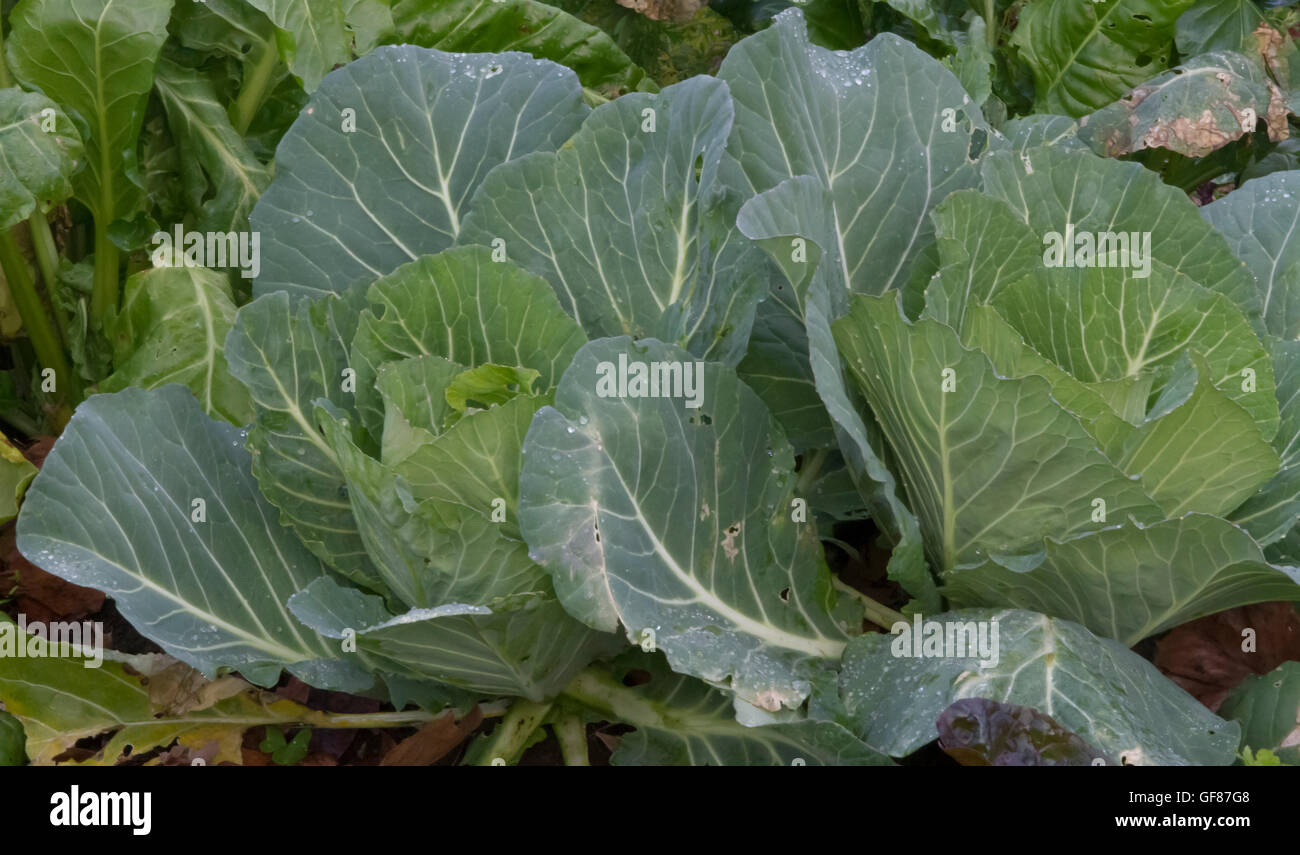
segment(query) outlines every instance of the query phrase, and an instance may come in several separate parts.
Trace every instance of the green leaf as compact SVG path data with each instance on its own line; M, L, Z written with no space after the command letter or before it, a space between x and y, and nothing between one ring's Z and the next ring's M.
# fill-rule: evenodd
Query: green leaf
M933 239L930 211L950 192L975 185L979 178L971 157L988 139L989 129L956 78L937 61L895 35L885 33L852 52L832 52L809 43L801 14L793 8L776 17L772 27L736 45L719 71L736 101L736 123L728 146L758 197L746 203L739 226L752 239L770 241L771 253L795 285L807 279L800 262L790 260L794 235L818 245L832 290L879 294L905 285L915 256ZM944 132L945 108L951 108L955 130Z
M970 7L964 0L886 0L888 6L920 26L926 35L948 48L957 49L963 30L962 17Z
M957 77L976 105L984 106L992 93L992 79L996 71L996 60L987 38L985 20L980 17L973 17L967 30L963 35L958 29L958 36L965 35L955 46L955 53L943 62Z
M262 11L244 0L177 0L168 29L184 47L200 52L224 56L241 61L247 74L250 62L255 62L266 48L275 49L275 27Z
M1244 531L1220 519L1202 514L1192 514L1146 526L1131 522L1067 540L1043 539L1044 552L1024 567L1004 566L992 560L980 567L956 571L947 577L944 593L955 607L1006 606L1028 609L1080 623L1098 635L1114 639L1129 647L1148 637L1203 616L1242 605L1273 600L1300 601L1300 569L1271 566L1256 543Z
M352 51L354 56L361 56L370 52L381 43L393 38L396 31L392 6L394 0L341 0L345 26L352 37Z
M1084 383L1120 381L1153 371L1157 389L1168 382L1181 355L1190 348L1206 360L1209 381L1251 416L1264 440L1274 437L1278 422L1270 356L1239 309L1223 294L1216 294L1154 260L1146 277L1133 267L1085 267L1041 269L1002 291L993 301L997 310L1037 351ZM1152 234L1150 255L1154 255L1155 238Z
M346 630L354 631L359 656L398 675L442 682L488 696L517 695L540 701L553 696L594 659L615 649L610 636L594 632L568 617L558 602L546 593L524 594L487 606L456 604L414 610L395 617L386 612L381 600L322 578L290 600L290 610L305 624L329 637L343 638Z
M478 191L460 240L495 246L502 240L507 258L550 282L565 309L592 335L652 336L679 344L702 358L734 363L743 355L755 306L767 287L768 264L761 251L736 230L735 218L744 196L728 188L727 176L736 167L724 150L733 115L727 86L714 78L697 77L655 93L632 93L597 108L558 153L535 153L494 169Z
M396 28L394 41L453 52L524 51L540 59L549 59L573 69L585 88L596 91L606 98L613 98L630 91L656 91L658 87L605 32L553 6L529 0L395 0L392 12Z
M544 571L531 561L514 525L507 528L491 518L490 498L476 506L440 495L431 498L415 495L402 477L410 468L406 466L393 470L356 448L344 421L320 412L317 417L343 471L349 500L365 547L386 586L407 607L426 607L450 602L485 603L497 598L549 588ZM518 458L526 423L505 456L517 482ZM456 488L461 487L454 471L439 474ZM430 444L445 442L441 437Z
M748 727L736 720L733 697L691 677L673 673L662 658L635 651L618 657L610 674L596 667L579 674L564 690L564 698L579 701L599 716L634 726L635 730L622 736L610 761L615 766L684 766L833 765L864 766L893 765L891 761L833 722L802 720ZM639 678L629 686L629 677Z
M286 63L308 92L314 91L325 76L337 65L347 62L350 57L348 36L344 28L344 15L340 0L248 0L249 4L263 12L277 28L277 40L281 54Z
M742 35L726 18L709 8L701 8L685 21L653 20L613 0L552 0L551 5L561 8L609 34L623 51L655 80L665 85L675 83L699 74L713 74L731 47Z
M451 250L406 264L374 283L367 292L368 308L362 312L351 349L352 365L356 371L356 408L363 426L378 439L384 426L383 401L375 386L380 367L389 362L432 354L472 368L488 363L538 370L540 391L552 388L585 338L582 329L565 313L546 282L508 263L493 262L490 249L473 246Z
M116 392L133 385L152 389L170 383L180 383L190 388L206 413L241 427L252 420L252 408L247 390L231 375L226 363L225 344L237 312L226 275L202 267L155 268L133 275L126 282L123 309L107 321L104 329L114 346L114 373L99 384L99 392Z
M1266 674L1252 674L1236 687L1223 703L1219 711L1224 718L1239 723L1242 729L1241 744L1254 749L1271 749L1282 764L1300 765L1300 662L1288 661Z
M417 500L431 499L460 506L486 520L490 520L511 537L519 537L517 510L523 443L535 413L550 401L549 396L521 396L506 403L468 415L437 437L417 437L411 448L390 464Z
M1118 466L1139 481L1145 491L1172 518L1192 512L1226 515L1278 472L1280 459L1261 435L1251 415L1213 386L1213 378L1205 359L1186 350L1174 368L1174 377L1153 407L1152 416L1120 444L1115 442L1112 453Z
M1264 20L1258 5L1252 0L1199 0L1178 17L1176 29L1176 41L1179 52L1184 56L1193 56L1215 50L1227 50L1236 51L1258 46L1251 34Z
M689 353L649 338L638 343L622 337L595 341L578 352L557 389L554 407L539 410L527 437L520 486L520 525L533 555L551 574L559 597L571 614L589 625L610 632L622 625L629 639L664 651L675 670L732 688L738 697L767 711L798 706L807 694L812 670L837 657L858 621L838 611L813 524L792 524L793 456L790 446L761 401L725 365L694 362ZM654 371L656 363L679 363L685 381L676 392L696 391L698 407L682 397L609 397L609 379L623 361Z
M128 4L109 0L24 0L12 9L6 48L9 65L16 78L28 88L39 90L60 105L76 122L85 146L86 167L71 177L74 194L103 225L132 213L145 199L135 181L138 168L137 145L156 62L163 42L173 0L137 0Z
M446 388L444 395L447 403L462 416L471 406L480 410L507 402L520 394L527 395L540 373L533 369L504 366L488 363L458 374Z
M176 744L194 752L213 765L224 762L242 764L241 746L244 732L254 726L309 721L322 715L271 693L258 692L237 677L226 677L208 684L187 667L164 655L129 657L130 670L120 661L105 661L97 668L86 668L81 657L7 658L0 660L0 697L22 724L18 729L18 756L21 762L23 726L27 731L26 748L33 764L48 765L81 740L105 740L97 752L85 761L60 761L59 765L105 766ZM156 766L158 756L145 762Z
M1048 146L1015 153L1007 151L992 152L982 159L981 168L987 194L1003 199L1040 238L1054 232L1063 236L1069 224L1076 236L1084 232L1150 233L1150 258L1166 265L1204 287L1227 296L1254 326L1261 327L1259 300L1249 274L1228 249L1226 242L1201 220L1197 207L1178 189L1163 183L1158 175L1137 163L1100 158L1090 153Z
M187 388L171 384L155 390L132 389L88 399L77 410L29 491L18 526L18 548L31 563L68 581L100 590L112 597L123 616L159 646L211 677L221 668L235 668L256 684L271 685L283 666L331 655L331 644L299 627L284 608L287 597L324 573L320 563L276 520L274 510L261 496L249 471L251 462L240 430L208 418Z
M999 376L1014 379L1036 374L1049 382L1053 398L1065 409L1076 416L1102 449L1119 444L1133 432L1133 423L1144 421L1147 412L1146 401L1154 378L1149 372L1114 383L1083 383L1034 350L1016 330L992 307L975 305L967 309L962 345L983 352ZM1112 408L1112 402L1129 405L1122 415ZM1116 402L1116 392L1122 392Z
M291 741L286 741L282 730L278 727L267 727L265 737L259 746L259 750L272 756L273 761L278 765L297 765L306 757L311 734L311 728L303 728L299 730Z
M247 219L258 197L271 181L272 170L256 159L241 136L232 125L211 81L199 72L164 59L159 62L155 86L167 112L170 130L178 142L180 168L184 179L190 208L198 214L196 230L208 232L243 231L247 226Z
M0 711L0 767L21 766L26 764L25 744L26 740L24 729L21 721L6 711Z
M1201 208L1201 214L1214 230L1225 237L1233 253L1245 263L1254 280L1261 304L1265 326L1270 333L1286 339L1300 339L1300 223L1295 214L1300 202L1300 170L1273 173L1251 180L1223 198Z
M1033 72L1036 111L1081 116L1120 98L1136 85L1167 67L1172 50L1175 27L1179 15L1193 5L1193 0L1030 0L1020 11L1019 20L1010 42Z
M383 460L395 463L413 447L425 441L412 428L437 435L443 432L454 411L447 400L446 390L456 378L466 371L465 367L434 353L381 364L375 386L384 402L385 419L381 445Z
M315 555L353 580L373 588L381 584L367 556L345 492L345 481L333 451L314 420L315 403L323 398L342 408L352 407L354 375L349 372L348 348L355 332L363 291L358 288L347 294L291 304L288 293L270 293L241 308L227 340L226 355L231 373L247 387L253 403L254 419L248 438L253 473L265 498L280 511L280 523L289 526Z
M1160 514L1140 489L1099 452L1080 423L1052 399L1047 382L1037 376L1003 380L981 352L964 349L950 327L927 319L909 325L892 297L857 297L848 316L834 323L835 339L857 384L882 426L904 474L911 502L921 521L930 560L942 573L998 555L1013 555L1034 549L1045 534L1062 537L1095 529L1094 500L1103 499L1110 514L1122 519L1125 513L1152 520Z
M472 194L494 165L534 151L553 151L576 131L587 113L578 79L564 67L521 54L457 55L410 46L382 47L328 76L282 141L276 156L276 177L253 210L252 229L263 232L262 271L254 287L257 294L286 289L299 295L342 290L359 279L375 280L407 262L450 247L459 235Z
M718 74L731 88L738 118L728 146L757 195L743 207L737 224L747 236L764 244L788 278L801 310L794 322L806 326L810 360L765 361L755 373L771 375L784 368L788 381L766 384L774 393L812 378L835 427L839 444L877 520L895 546L889 573L931 609L939 604L923 562L918 526L882 458L884 451L850 399L829 324L843 312L849 292L882 293L908 284L914 263L934 238L929 213L947 193L976 185L978 176L973 159L990 140L990 130L956 78L943 65L896 36L884 33L854 52L832 52L809 44L801 13L793 8L777 16L770 28L743 41L732 50ZM787 405L770 397L766 402L775 409Z
M1249 531L1261 545L1268 545L1286 536L1300 517L1300 342L1275 340L1270 342L1277 397L1280 409L1279 429L1273 438L1273 447L1280 457L1280 469L1272 479L1230 515L1231 520Z
M849 644L840 676L840 692L850 730L895 758L908 755L937 737L936 720L956 699L979 698L1031 707L1049 716L1105 754L1128 765L1230 765L1239 739L1237 725L1223 721L1157 671L1153 665L1114 641L1096 637L1079 625L1026 611L971 609L927 617L922 638L935 625L944 633L972 622L986 622L990 642L996 625L999 640L996 664L983 664L976 657L915 656L911 636L863 635Z
M1267 121L1269 138L1282 139L1287 135L1286 111L1280 92L1268 78L1263 65L1257 60L1232 51L1220 51L1192 57L1174 69L1156 76L1133 89L1126 97L1080 119L1079 136L1101 155L1113 157L1150 148L1164 148L1189 157L1202 157L1255 130L1257 118Z
M4 167L0 174L0 230L7 230L39 209L64 200L73 193L70 178L82 165L83 148L77 132L72 123L56 104L40 94L24 92L16 88L0 89L0 160Z
M27 487L36 474L37 468L0 432L0 524L6 523L18 514L20 502Z
M1042 242L1004 201L974 190L960 190L949 195L933 212L940 263L939 274L926 289L926 305L923 315L947 324L964 336L968 333L966 313L970 306L985 304L1010 284L1042 267Z

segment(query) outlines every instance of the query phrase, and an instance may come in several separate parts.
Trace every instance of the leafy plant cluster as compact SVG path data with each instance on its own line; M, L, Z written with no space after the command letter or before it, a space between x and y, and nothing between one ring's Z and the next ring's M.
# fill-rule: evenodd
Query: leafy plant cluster
M1194 618L1253 602L1300 601L1300 173L1289 145L1294 98L1289 12L1250 3L1042 0L1019 3L722 3L695 12L731 38L684 57L627 56L628 30L675 28L597 4L467 1L22 0L6 10L0 88L0 259L27 340L13 347L4 421L26 436L68 421L39 475L12 453L18 548L38 568L110 595L121 613L167 657L114 656L98 671L61 659L0 659L0 699L26 725L26 755L48 763L85 736L116 729L97 761L115 763L124 744L216 746L212 759L238 759L238 724L260 720L277 763L301 759L311 733L280 728L418 724L445 710L503 717L465 762L514 762L547 725L572 763L585 762L587 722L627 724L613 763L888 765L935 740L961 762L1203 764L1295 762L1295 663L1241 686L1216 716L1130 648ZM871 519L906 603L900 612L858 593L828 568L825 546L846 523ZM260 236L259 275L150 263L150 240L174 227ZM913 621L997 625L996 661L899 654L892 626ZM398 712L346 723L264 693L287 671L311 686L384 699ZM668 365L699 383L700 399L602 389L608 366ZM1093 249L1052 265L1043 247L1078 234L1124 236L1141 264ZM50 707L56 690L84 701Z

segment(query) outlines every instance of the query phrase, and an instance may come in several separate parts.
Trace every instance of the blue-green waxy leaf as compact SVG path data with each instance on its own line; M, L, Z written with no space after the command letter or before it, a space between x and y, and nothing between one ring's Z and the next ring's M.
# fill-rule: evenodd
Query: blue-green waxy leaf
M535 151L553 151L576 131L588 112L577 77L564 67L521 54L451 54L407 45L382 47L326 77L281 143L276 156L276 177L253 210L252 228L263 233L262 269L254 291L288 290L296 294L340 291L363 277L372 280L424 255L451 247L461 230L472 194L495 165Z
M131 177L137 168L137 144L156 63L164 38L173 0L137 0L128 4L111 0L25 0L12 9L5 45L9 67L20 82L47 95L68 113L77 125L85 147L86 167L71 178L74 194L105 227L117 217L129 217L145 197Z
M736 117L728 147L759 197L746 204L739 225L753 239L784 241L769 244L783 269L792 254L790 238L799 236L818 244L832 291L878 293L904 286L915 258L934 236L928 213L947 193L977 184L978 174L973 161L990 131L951 71L903 39L885 33L853 52L834 52L809 44L801 13L794 9L778 15L771 28L736 45L718 72L728 84L736 103ZM803 175L808 181L788 182Z
M1146 526L1131 522L1067 540L1045 539L1043 555L1027 567L1002 566L993 560L980 567L959 570L947 576L944 593L955 607L1008 605L1041 612L1080 623L1098 635L1114 639L1127 646L1198 617L1242 605L1273 600L1300 601L1300 569L1271 566L1254 540L1239 528L1214 516L1192 514Z
M322 564L301 545L258 491L240 429L209 419L186 387L168 385L155 390L129 389L114 395L94 396L80 406L28 492L18 527L18 548L33 564L71 582L100 590L112 597L125 618L165 650L212 677L221 668L236 668L248 679L264 685L274 683L282 667L333 656L333 645L295 622L284 605L290 595L324 574Z
M812 670L836 659L860 619L837 609L813 522L792 522L793 458L791 448L762 402L724 365L695 361L689 353L649 338L637 343L621 337L594 341L578 352L556 391L555 404L538 412L527 438L520 487L520 525L533 555L551 573L557 594L571 614L591 626L611 632L621 626L632 641L664 651L674 670L730 687L741 699L768 711L798 706L809 692Z
M963 348L951 328L925 318L911 325L902 315L893 297L857 297L849 314L834 324L835 337L851 374L879 421L897 458L923 529L931 562L944 573L990 556L1018 554L1037 549L1043 534L1067 535L1102 528L1107 514L1118 520L1131 513L1149 521L1161 514L1144 492L1097 449L1094 441L1077 420L1052 398L1046 381L1036 376L1001 378L983 354Z
M897 545L889 572L930 609L939 604L923 562L916 520L898 496L899 488L882 459L883 451L850 398L828 325L843 311L850 292L881 293L908 285L916 260L933 241L932 209L950 192L975 186L979 177L973 159L994 140L977 107L948 68L901 39L887 33L852 52L832 52L810 44L798 9L779 14L770 28L737 44L719 70L736 100L736 120L728 146L757 196L740 211L740 230L767 248L798 294L796 322L807 327L808 363L799 352L782 366L772 348L757 365L741 366L765 379L757 386L779 394L813 379L853 473L889 539ZM778 414L790 404L775 394L765 400ZM790 378L785 384L772 382L773 374Z
M1077 242L1084 233L1096 236L1104 233L1150 235L1150 257L1205 288L1226 295L1257 329L1262 330L1260 300L1248 269L1233 256L1223 238L1202 221L1197 207L1178 189L1164 183L1158 174L1137 163L1100 158L1086 151L1074 151L1052 145L1018 151L994 151L981 160L985 192L1006 202L1020 219L1044 240L1054 234L1063 239L1068 228Z
M733 121L729 87L714 78L696 77L653 94L632 93L595 109L575 136L557 153L536 153L496 168L478 190L460 240L494 246L501 240L508 259L549 280L565 309L593 336L624 334L676 342L701 358L734 363L743 355L756 305L766 288L769 266L763 252L736 230L736 214L745 197L727 186L726 175L735 168L724 148Z
M287 293L270 293L241 308L227 340L226 357L232 374L249 390L255 415L248 437L253 472L264 496L280 510L281 523L290 526L314 554L353 580L375 589L383 589L365 550L346 493L346 484L335 454L314 418L315 403L323 398L342 408L352 407L356 377L348 363L348 348L354 335L364 292L359 288L342 295L327 295L323 300L292 302Z
M63 201L73 193L70 178L82 164L83 147L75 126L55 103L40 94L24 92L16 88L0 89L0 184L0 230L6 230L46 204Z
M1033 708L1051 717L1110 758L1129 765L1230 765L1236 749L1239 727L1220 719L1136 654L1113 640L1097 637L1079 625L1028 611L969 609L924 617L919 638L910 624L906 635L867 634L852 641L846 650L839 684L843 723L864 740L897 758L909 754L938 737L936 722L945 709L961 698L984 698ZM972 655L973 647L954 643L983 631L982 651ZM954 638L951 648L943 639Z
M1273 750L1279 759L1291 765L1300 765L1300 662L1288 661L1266 674L1250 675L1231 692L1218 711L1226 719L1239 723L1242 729L1241 746L1255 751L1266 749Z
M489 696L518 695L539 701L553 696L595 658L617 650L617 638L596 632L568 617L559 603L546 592L523 594L486 605L453 604L417 609L395 616L387 612L379 598L343 587L329 579L321 579L291 598L289 608L299 620L329 638L344 638L348 631L355 633L358 660L370 667L410 679L432 680Z
M864 766L893 765L889 758L862 742L841 725L828 721L799 720L751 727L737 721L731 696L692 677L673 673L661 656L632 651L617 658L610 674L596 667L580 673L565 689L564 698L585 704L597 718L615 719L633 726L635 730L622 736L610 764L618 766L710 765L843 765ZM629 686L624 681L635 671L638 681Z
M558 300L545 281L506 262L493 261L491 249L469 245L408 263L373 284L367 292L368 307L362 314L351 349L352 365L356 371L356 404L363 426L378 439L385 423L382 396L375 384L381 367L387 363L433 354L472 369L486 363L538 370L537 392L552 388L585 338L582 329L561 309Z
M1291 341L1300 337L1300 221L1295 214L1300 204L1300 170L1273 173L1250 181L1226 196L1201 208L1201 214L1214 230L1226 238L1233 253L1244 262L1253 278L1262 307L1264 324L1269 333Z
M1268 545L1286 536L1300 518L1300 341L1274 340L1270 342L1276 394L1280 412L1279 427L1271 442L1280 459L1280 468L1276 475L1256 493L1231 513L1230 519L1250 532L1261 545Z

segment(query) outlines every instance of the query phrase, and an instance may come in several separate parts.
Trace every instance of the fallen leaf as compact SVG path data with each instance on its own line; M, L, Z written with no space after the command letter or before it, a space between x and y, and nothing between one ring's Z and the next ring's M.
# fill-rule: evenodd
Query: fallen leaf
M387 753L381 762L380 766L427 766L433 764L461 743L478 727L483 718L480 708L476 706L458 721L452 711L426 724L415 734L403 740Z
M1300 661L1300 617L1291 603L1261 603L1232 609L1185 624L1169 632L1158 642L1155 663L1162 672L1212 710L1217 710L1229 692L1249 675L1267 673L1286 661Z

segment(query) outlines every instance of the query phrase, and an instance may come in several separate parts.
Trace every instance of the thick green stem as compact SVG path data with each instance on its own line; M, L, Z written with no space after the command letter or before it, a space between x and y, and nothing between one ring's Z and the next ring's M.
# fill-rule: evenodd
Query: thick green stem
M4 49L4 22L0 18L0 88L8 88L14 85L11 78L4 58L5 54Z
M586 727L580 714L572 711L563 711L552 722L552 729L561 749L566 766L590 766L589 760Z
M995 49L997 45L998 33L998 22L996 14L996 5L995 0L985 0L984 5L984 15L986 27L986 40L990 49Z
M119 248L109 239L107 217L96 217L94 233L94 276L91 305L91 322L102 330L109 313L115 314L118 309L119 283Z
M815 482L829 455L829 449L822 448L804 456L795 490L798 495L802 496L807 494Z
M246 75L242 83L239 95L231 111L231 121L236 131L242 136L247 133L253 119L265 101L278 60L278 53L274 43L267 43L262 50L261 54Z
M523 751L533 733L540 727L552 704L548 702L540 703L521 698L514 702L503 720L492 733L488 744L475 752L477 759L474 765L486 766L506 764L511 766Z
M44 282L51 306L58 322L58 330L62 337L68 327L70 319L57 298L59 257L57 248L46 216L37 210L28 220L29 229L36 258Z
M301 723L323 729L350 729L404 727L419 727L445 715L447 710L432 712L420 709L415 710L358 714L333 713L310 710ZM479 710L486 719L503 715L507 708L502 704L488 703L480 705Z
M832 574L832 583L836 589L856 599L863 605L866 618L874 624L888 630L897 622L908 623L907 618L901 613L878 602L844 582Z
M41 366L55 371L55 396L61 403L75 399L78 385L66 359L59 337L45 311L25 261L11 231L0 232L0 264L27 334ZM56 421L61 428L70 412L65 403L56 416Z
M662 713L640 693L628 688L605 671L593 666L578 674L561 692L562 696L603 714L611 719L642 727L666 726Z

